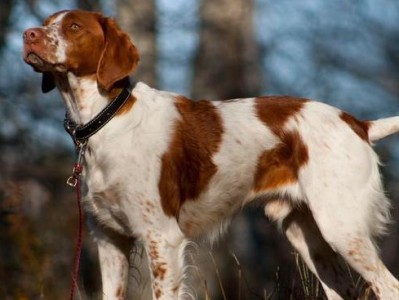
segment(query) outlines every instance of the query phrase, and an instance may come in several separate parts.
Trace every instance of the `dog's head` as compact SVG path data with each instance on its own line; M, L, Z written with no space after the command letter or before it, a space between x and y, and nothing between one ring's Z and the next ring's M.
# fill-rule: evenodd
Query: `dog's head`
M87 76L95 76L100 87L107 91L118 81L128 76L136 68L139 58L138 51L131 41L128 35L121 30L113 19L105 17L99 13L75 10L57 12L45 20L42 27L32 28L26 30L23 35L24 47L23 59L37 71L43 73L43 79L42 88L43 92L47 92L55 88L54 74L72 72L78 77Z

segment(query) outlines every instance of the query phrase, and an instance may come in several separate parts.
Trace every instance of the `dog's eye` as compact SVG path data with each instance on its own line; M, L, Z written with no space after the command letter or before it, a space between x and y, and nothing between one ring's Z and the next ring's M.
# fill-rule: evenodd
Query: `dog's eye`
M70 27L73 31L77 31L81 28L80 27L78 24L74 23L73 22L70 26Z

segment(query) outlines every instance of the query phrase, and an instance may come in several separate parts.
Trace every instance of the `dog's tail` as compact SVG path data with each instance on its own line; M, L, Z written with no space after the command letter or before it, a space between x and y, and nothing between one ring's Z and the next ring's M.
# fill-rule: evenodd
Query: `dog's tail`
M369 127L368 130L369 139L371 142L379 140L387 136L395 133L399 131L399 116L395 117L393 117L381 119L373 121L368 121L367 123Z

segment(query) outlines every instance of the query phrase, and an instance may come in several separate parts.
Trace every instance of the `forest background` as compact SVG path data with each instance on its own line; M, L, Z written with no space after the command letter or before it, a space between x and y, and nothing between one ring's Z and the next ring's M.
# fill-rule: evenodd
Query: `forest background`
M399 114L399 2L395 0L336 0L332 1L248 0L46 0L2 0L0 6L0 299L64 299L68 295L78 220L73 190L65 185L65 179L69 176L74 157L73 145L63 129L64 108L57 91L44 95L40 91L41 77L22 61L22 33L25 28L39 25L49 14L62 9L81 8L99 11L116 18L123 29L129 32L141 55L140 67L133 77L154 87L179 93L195 99L225 99L270 94L285 94L319 100L339 107L363 119L372 119ZM268 297L283 299L307 297L304 281L314 282L305 278L295 254L275 225L268 221L259 209L246 209L234 221L226 237L212 248L202 243L191 250L193 289L199 299L264 299ZM399 277L399 136L379 142L376 149L381 159L386 191L393 203L391 233L379 243L383 259L395 276ZM101 287L96 248L86 229L81 267L79 297L83 299L101 299ZM133 252L129 294L138 299L147 299L149 283L142 249Z

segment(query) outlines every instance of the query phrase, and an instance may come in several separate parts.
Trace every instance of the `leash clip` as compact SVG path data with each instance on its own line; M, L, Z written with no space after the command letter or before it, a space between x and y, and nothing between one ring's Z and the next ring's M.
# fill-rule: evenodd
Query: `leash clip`
M67 179L66 184L72 187L76 187L81 174L83 170L82 161L83 161L86 148L87 144L87 140L83 142L78 142L76 145L77 152L78 154L77 159L72 171L72 175Z

